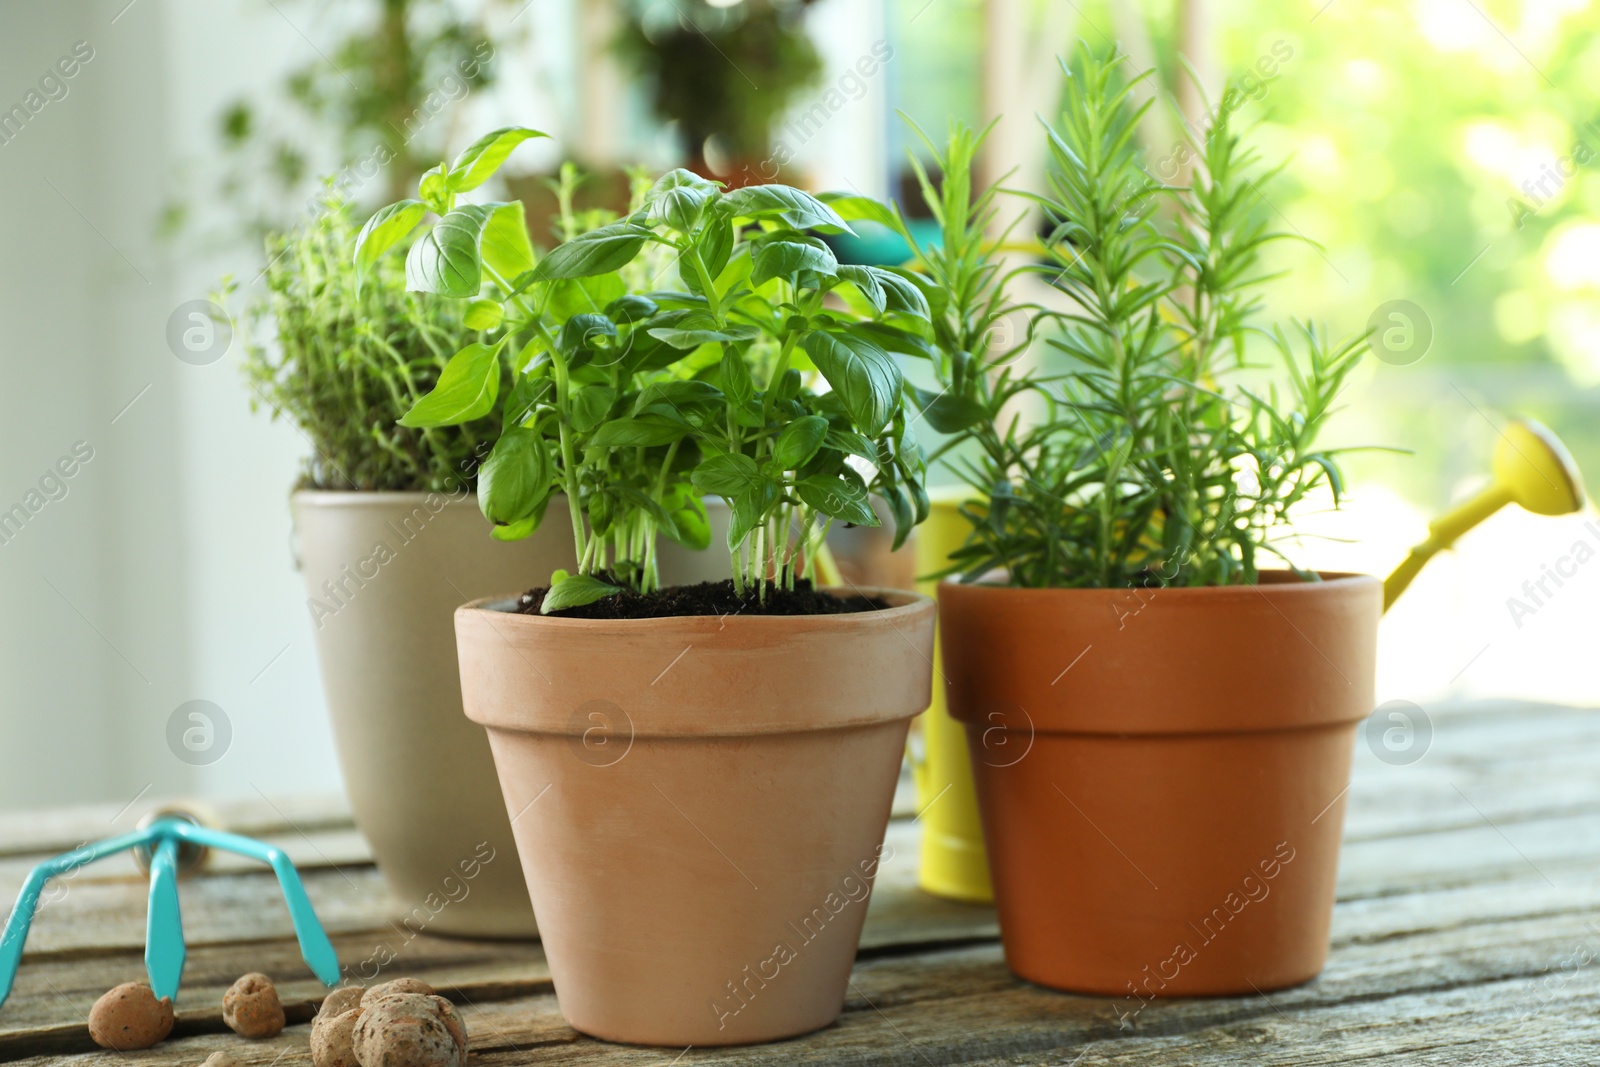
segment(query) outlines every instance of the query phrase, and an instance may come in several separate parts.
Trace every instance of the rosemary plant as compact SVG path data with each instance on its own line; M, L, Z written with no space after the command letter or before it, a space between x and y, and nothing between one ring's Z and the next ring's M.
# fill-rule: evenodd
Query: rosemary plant
M1048 226L1040 259L1007 275L990 233L996 211L991 188L966 207L976 137L958 128L937 156L944 183L923 182L924 194L944 226L942 247L918 251L945 298L936 305L937 366L945 393L927 409L930 421L974 446L948 460L982 501L967 508L974 532L953 560L964 581L975 581L1001 571L1011 585L1030 587L1186 586L1255 583L1265 555L1286 560L1277 544L1291 529L1291 511L1321 485L1330 489L1336 505L1343 488L1334 450L1315 445L1345 380L1359 357L1361 338L1335 345L1312 325L1259 329L1262 247L1283 237L1264 223L1257 160L1222 115L1196 142L1194 173L1182 187L1161 184L1144 167L1135 133L1146 108L1131 96L1143 77L1123 78L1115 62L1086 52L1068 73L1065 112L1048 134L1051 166L1048 194L1034 197ZM1056 374L1014 372L1018 352L984 349L988 323L1012 310L1006 288L1023 272L1038 275L1072 299L1070 311L1031 310L1031 319L1066 367ZM1277 374L1250 362L1255 348L1271 353ZM1038 417L1023 421L1018 409L1031 404Z

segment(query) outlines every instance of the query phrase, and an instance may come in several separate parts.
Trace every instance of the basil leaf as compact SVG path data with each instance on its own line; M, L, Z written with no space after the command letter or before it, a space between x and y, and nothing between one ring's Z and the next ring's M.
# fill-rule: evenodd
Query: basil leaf
M735 217L758 218L777 218L795 229L826 228L849 233L853 232L842 217L827 204L808 193L784 185L756 185L733 190L724 194L724 201Z
M541 604L540 613L547 615L557 611L580 607L619 593L621 589L588 575L563 575L558 579L554 579Z
M574 315L584 313L600 313L625 295L626 287L619 274L612 272L579 279L565 279L554 282L548 287L545 311L553 318L564 321Z
M656 403L667 403L673 407L720 403L724 398L722 392L710 383L697 380L676 380L652 383L642 391L635 405L635 414Z
M817 511L855 525L876 527L881 523L868 501L866 489L859 482L830 475L818 475L804 479L797 484L796 490L803 502Z
M899 369L887 353L870 340L850 333L818 331L808 335L804 342L804 350L837 395L855 427L870 437L878 437L893 417L900 400L902 377Z
M784 428L774 444L773 455L776 465L783 470L794 470L804 465L819 449L828 433L829 425L826 419L817 415L808 415L794 421Z
M731 325L722 330L704 329L682 329L663 327L652 328L647 331L649 335L679 350L692 350L706 343L743 341L752 339L760 332L755 326Z
M431 211L442 216L449 211L452 194L448 188L442 163L424 172L419 181L419 197Z
M478 471L478 498L480 509L487 519L498 526L518 524L544 503L553 482L552 466L545 439L537 431L518 427L503 433Z
M572 399L571 427L581 433L587 432L599 424L609 412L617 397L617 391L609 386L591 385L578 390Z
M718 185L689 171L679 168L662 175L645 195L644 204L650 208L650 216L684 233L690 232L699 221L705 204L720 191Z
M928 322L931 316L927 299L921 287L902 273L882 267L867 267L868 271L879 281L886 295L887 311L907 314Z
M369 218L358 235L355 248L355 262L358 270L365 270L390 248L410 233L426 214L427 208L420 200L406 199L380 209Z
M734 550L767 515L778 498L779 490L775 483L760 481L731 500L729 529L727 543L730 550Z
M513 279L535 267L535 258L528 231L523 203L516 201L507 203L486 205L492 211L482 233L480 248L482 261L503 279Z
M867 460L876 466L880 464L879 451L872 441L861 434L850 431L830 430L827 434L824 442L827 447L847 454L858 456Z
M724 453L710 456L691 473L691 484L705 493L722 496L731 500L761 483L762 479L754 459L740 453Z
M504 340L489 346L479 343L469 344L453 355L446 365L432 391L420 399L398 420L400 425L415 428L426 428L455 425L482 417L492 409L500 383L499 353Z
M426 234L411 247L406 263L406 283L409 290L455 297L475 297L480 290L482 277L479 244L490 211L481 205L467 205L449 212Z
M886 298L884 288L870 267L851 265L839 266L838 277L853 284L880 315L886 310Z
M748 367L740 353L731 347L724 351L720 367L722 390L734 407L742 407L751 400L754 394L754 386Z
M986 409L972 397L943 393L930 397L925 391L919 390L918 400L922 407L922 415L936 432L947 434L959 433L982 420L987 414Z
M504 307L494 300L478 299L471 302L464 313L462 321L467 328L475 330L493 330L501 324L504 316Z
M849 221L862 220L870 221L897 231L900 229L900 221L895 210L891 207L869 197L859 195L832 193L823 193L820 198L841 218Z
M752 254L753 266L750 283L756 287L773 278L791 276L800 271L807 270L830 277L837 275L839 266L833 252L820 242L812 243L808 241L779 239L761 242Z
M633 260L653 231L636 223L618 222L580 235L556 247L534 268L533 277L535 281L590 277L615 271Z
M557 343L563 354L570 356L580 352L592 352L601 347L599 343L602 339L613 339L618 335L615 325L602 314L579 314L571 317L563 326Z
M648 447L668 444L681 438L688 432L688 427L656 416L647 415L639 417L615 419L604 423L594 432L588 443L588 447Z
M527 139L547 137L546 133L526 127L511 126L494 130L481 137L457 156L445 178L445 182L451 190L458 193L469 191L477 187L495 173L514 148Z

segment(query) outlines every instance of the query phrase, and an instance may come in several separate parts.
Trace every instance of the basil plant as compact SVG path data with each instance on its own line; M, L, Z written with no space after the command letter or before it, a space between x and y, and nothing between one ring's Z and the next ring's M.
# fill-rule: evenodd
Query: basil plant
M837 206L780 184L733 189L677 169L637 192L629 215L573 237L540 258L529 241L521 203L459 203L493 173L520 142L544 134L513 126L494 131L421 178L418 196L380 209L360 233L354 256L363 268L400 243L431 214L438 218L408 246L407 288L466 301L465 322L479 334L450 360L435 387L400 420L407 427L444 427L482 416L495 404L504 360L512 370L502 432L479 472L478 501L499 539L525 538L537 528L553 493L566 495L580 571L553 576L545 612L587 604L627 587L644 594L660 587L655 550L659 535L697 549L710 542L705 496L725 497L732 515L727 539L737 592L759 596L810 576L830 522L879 525L868 496L881 495L895 519L897 545L927 513L923 457L914 439L896 354L927 358L929 305L918 279L896 270L840 264L818 233L849 233L846 217L877 217L886 209L860 197L836 198Z

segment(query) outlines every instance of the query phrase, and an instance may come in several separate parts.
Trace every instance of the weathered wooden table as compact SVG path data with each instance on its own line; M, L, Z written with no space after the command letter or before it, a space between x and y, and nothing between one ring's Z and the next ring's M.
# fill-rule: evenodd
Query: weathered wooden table
M806 1038L755 1048L718 1050L635 1049L587 1039L563 1024L538 944L466 941L408 934L389 922L383 889L360 836L335 801L262 796L218 809L227 827L281 844L301 867L312 899L346 962L389 949L399 957L384 973L423 977L459 1004L472 1036L472 1062L484 1064L1160 1064L1591 1064L1600 1063L1600 711L1499 705L1435 713L1432 749L1415 765L1387 766L1358 744L1329 965L1316 982L1267 996L1158 1002L1124 1025L1110 1001L1059 994L1021 983L1006 972L992 909L937 900L914 886L917 825L903 805L888 835L895 855L881 870L844 1014L836 1025ZM183 911L191 947L175 1035L154 1050L125 1054L95 1050L84 1027L88 1008L112 984L141 978L145 885L130 865L99 864L60 884L36 922L14 996L0 1012L0 1059L37 1064L194 1064L225 1047L250 1064L309 1065L308 1024L321 990L300 962L285 910L266 870L226 858L183 888ZM0 817L0 897L8 902L37 859L127 827L152 805L147 800L124 812L90 808ZM292 1025L272 1041L247 1042L225 1030L219 1013L222 992L235 977L255 969L278 978Z

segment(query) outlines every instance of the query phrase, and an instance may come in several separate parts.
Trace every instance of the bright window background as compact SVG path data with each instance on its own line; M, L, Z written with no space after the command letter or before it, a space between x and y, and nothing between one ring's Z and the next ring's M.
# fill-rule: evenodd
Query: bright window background
M0 507L19 501L80 440L95 456L0 554L0 754L0 807L131 799L135 796L339 788L302 591L294 566L286 497L305 443L291 427L250 414L237 351L205 368L178 363L163 338L173 308L210 292L223 270L249 280L261 267L251 250L162 241L157 222L176 196L201 220L227 222L209 177L219 108L241 93L268 99L285 71L313 60L340 37L353 8L259 0L98 2L17 7L0 37L0 105L11 106L79 40L95 55L0 154L0 192L7 206L0 270L0 350L7 396L0 461ZM1590 473L1600 469L1600 157L1600 15L1584 3L1241 0L1208 4L1210 69L1243 70L1278 48L1291 54L1241 109L1266 157L1287 163L1268 195L1280 222L1318 244L1280 248L1272 313L1325 320L1335 334L1360 333L1379 304L1408 299L1426 311L1434 336L1427 357L1407 367L1369 361L1358 374L1334 437L1411 450L1354 459L1346 510L1309 519L1305 551L1308 563L1385 574L1424 533L1427 518L1480 485L1500 426L1511 414L1530 414L1557 430ZM976 122L986 111L983 40L995 24L1006 42L1007 143L1032 144L1035 113L1050 114L1050 53L1112 38L1170 67L1180 4L1104 5L965 0L817 0L806 16L824 63L819 95L881 39L896 55L797 152L797 177L820 187L894 191L908 139L896 109L939 134L951 115ZM1600 559L1584 565L1519 621L1506 603L1583 541L1600 550L1595 516L1543 520L1509 509L1434 563L1383 624L1379 697L1422 703L1498 697L1600 703L1592 652L1600 635ZM611 60L580 44L596 6L585 0L485 5L501 64L495 88L467 99L448 121L452 151L486 125L524 121L558 134L520 157L519 167L550 168L567 152L665 166L676 144L626 84L599 98L591 78ZM164 739L172 709L196 698L225 708L236 738L229 758L199 769L175 761ZM339 154L306 129L303 143L315 168L337 167Z

